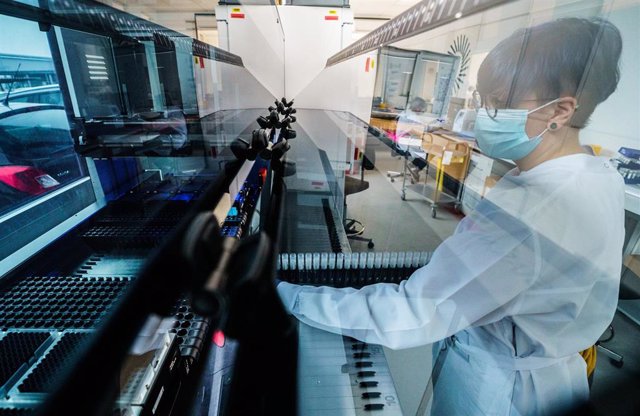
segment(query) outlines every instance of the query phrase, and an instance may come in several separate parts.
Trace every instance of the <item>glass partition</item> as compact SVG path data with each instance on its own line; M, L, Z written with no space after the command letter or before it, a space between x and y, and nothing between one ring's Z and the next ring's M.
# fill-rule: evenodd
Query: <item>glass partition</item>
M434 115L437 117L442 116L444 111L448 106L448 102L458 72L459 64L457 56L444 55L422 52L417 57L414 76L409 97L409 103L419 110L424 100L425 113Z
M6 37L0 44L0 227L2 229L0 261L2 271L16 265L19 249L33 243L37 238L95 202L90 182L86 182L86 166L75 152L69 124L64 108L57 74L46 34L38 30L39 24L0 14L1 26L16 35L13 42Z
M246 12L243 31L263 29L274 39L264 40L264 58L273 73L266 82L232 49L220 49L95 1L55 1L47 2L5 2L0 8L0 27L16 36L0 41L0 340L3 371L0 380L0 411L33 411L62 385L66 372L83 367L76 362L95 343L96 335L123 305L142 305L141 299L122 303L131 293L146 262L198 205L214 211L223 235L238 239L259 231L259 216L253 217L265 178L266 161L247 161L236 174L231 143L240 137L250 143L257 117L284 94L283 33L275 8L267 4L258 23ZM182 290L186 281L177 275L166 286L176 284L175 303L156 308L131 347L118 341L111 350L122 348L127 360L110 367L122 369L116 379L93 377L78 388L101 395L103 390L87 387L94 382L114 387L114 413L169 412L183 397L179 387L200 358L211 320L195 313ZM216 206L213 200L217 184L227 182L227 192Z
M377 81L376 90L379 103L377 104L378 108L385 108L388 106L401 109L407 108L409 93L412 88L413 71L416 64L417 53L411 51L389 50L385 50L380 55L378 60L380 68L377 73Z
M383 344L396 390L381 385L363 392L397 393L400 402L380 400L367 401L408 414L487 414L513 408L519 413L562 412L590 398L597 409L616 383L631 390L607 359L621 360L598 347L597 367L592 355L598 338L607 337L609 324L638 332L626 317L639 321L637 297L628 301L628 285L638 248L633 235L637 227L637 190L626 167L640 140L636 114L640 108L638 90L637 29L629 22L640 13L638 2L492 2L485 11L469 10L470 2L425 2L330 58L327 67L294 98L305 107L298 120L305 154L292 153L299 172L287 179L290 215L285 224L287 244L282 247L279 292L289 310L304 324L347 337L345 343ZM326 217L309 214L326 200L332 201L335 236L329 235ZM311 397L320 390L305 384L307 401L300 409L322 409ZM355 371L343 380L354 385L369 380ZM328 155L330 170L311 162L318 155ZM334 181L339 191L326 198L324 185ZM554 389L543 393L530 386L541 381ZM422 24L432 26L420 33L409 32ZM346 387L343 394L362 392ZM562 377L545 373L563 371ZM625 293L618 303L618 289Z
M640 137L637 44L640 7L636 1L424 1L363 39L350 43L352 16L342 1L308 7L259 1L222 2L215 8L220 49L97 2L88 1L4 2L0 7L0 25L17 35L0 39L0 172L0 344L5 371L0 380L0 412L37 408L57 387L108 384L116 389L112 402L117 414L188 414L189 395L198 390L196 409L213 414L227 404L237 344L194 311L191 297L181 290L225 248L184 244L195 210L215 214L209 229L244 242L268 221L271 185L269 152L251 155L260 123L282 97L295 100L295 136L283 161L284 200L278 256L277 289L285 309L300 320L299 415L386 410L396 414L560 413L590 397L595 408L621 378L600 355L594 374L594 345L612 322L623 336L635 330L620 314L638 319L637 297L618 303L618 293L628 297L625 281L637 278L637 185L632 184L636 151ZM156 306L132 345L115 342L96 345L96 337L122 305L148 307L169 293L179 301ZM116 378L60 378L70 368L92 375L78 358L100 346L105 356L117 349L127 357ZM138 280L148 260L165 251L167 241L173 252L142 283ZM249 247L244 254L253 260L273 249ZM80 407L97 392L87 387L86 396L75 392ZM123 317L115 324L125 330L132 321ZM227 194L216 204L221 179ZM323 71L315 66L320 57L329 59ZM268 294L239 300L274 300Z

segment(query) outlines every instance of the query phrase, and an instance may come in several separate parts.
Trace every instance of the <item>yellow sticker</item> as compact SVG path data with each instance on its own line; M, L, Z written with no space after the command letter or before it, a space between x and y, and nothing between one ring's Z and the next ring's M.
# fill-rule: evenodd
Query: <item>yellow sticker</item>
M373 69L375 66L375 61L373 57L371 60L371 68Z
M241 9L239 8L233 8L232 11L232 13L237 13L241 12Z
M327 13L332 14L337 14L337 11L335 10L329 10L329 12Z

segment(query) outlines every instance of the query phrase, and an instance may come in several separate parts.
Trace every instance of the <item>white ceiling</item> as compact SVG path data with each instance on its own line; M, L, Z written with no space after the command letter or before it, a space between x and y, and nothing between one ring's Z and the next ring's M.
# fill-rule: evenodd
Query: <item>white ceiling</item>
M115 7L121 8L132 13L136 13L154 14L160 12L212 12L218 2L214 0L104 0L103 3L110 4Z
M355 38L359 38L378 27L389 19L399 14L421 0L350 0L350 5L354 13L355 23Z
M142 13L148 15L171 12L178 13L188 12L197 13L212 13L218 3L216 0L103 0L102 2L130 12L136 14ZM393 17L417 3L420 0L350 0L350 4L355 17L369 17L384 18L388 19Z
M212 13L219 0L100 0L104 3L191 36L195 36L194 13ZM355 17L355 28L358 38L362 36L415 4L421 0L350 0L350 5ZM210 29L211 24L202 20L209 20L198 17L199 28L203 22Z
M364 17L389 18L395 17L397 15L415 4L419 2L419 0L350 0L350 5L354 12L354 17Z
M101 2L135 13L154 14L158 12L212 12L217 4L217 0L105 0ZM393 17L418 2L420 0L350 0L350 5L353 10L356 17L368 17L389 18Z

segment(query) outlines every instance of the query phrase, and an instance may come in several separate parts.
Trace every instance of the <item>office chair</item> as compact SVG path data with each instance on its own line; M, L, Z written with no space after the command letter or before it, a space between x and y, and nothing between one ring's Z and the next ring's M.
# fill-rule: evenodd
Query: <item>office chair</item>
M402 149L398 146L396 142L390 140L388 144L390 145L391 149L390 153L392 158L407 159L408 157L408 152ZM394 182L395 178L403 177L403 175L412 176L406 171L387 171L387 176L391 182ZM403 159L403 163L407 163L407 161Z
M387 177L389 177L391 182L394 182L394 179L399 177L403 179L403 176L407 176L412 184L419 182L420 178L420 172L424 166L418 166L412 163L410 151L402 148L399 144L402 138L422 138L426 130L426 126L419 122L401 115L397 120L396 128L394 133L396 138L391 151L392 156L399 156L405 159L403 162L406 166L402 172L394 171L387 171Z
M404 159L403 162L406 166L401 172L395 171L387 171L387 177L390 178L390 182L394 182L396 177L403 179L403 176L407 177L410 181L411 185L420 182L420 172L424 171L428 176L429 172L429 163L418 158L412 160L412 156L409 150L402 150L395 142L391 151L393 157L400 157Z
M346 197L349 195L361 192L369 188L369 182L364 180L364 170L373 170L375 166L371 159L375 160L375 153L371 152L371 156L363 155L361 174L359 179L348 176L345 177L345 189L344 218L344 226L348 239L367 242L367 247L371 249L375 246L373 239L364 237L363 236L366 226L360 221L346 217L347 210Z
M613 325L609 325L608 330L610 334L606 338L602 338L597 341L595 345L598 350L603 353L608 357L609 357L610 361L615 367L620 368L624 365L624 357L613 350L601 344L604 344L612 340L615 336L615 330Z
M397 144L395 135L397 119L394 119L391 126L387 125L383 126L379 125L370 124L368 128L368 133L382 143L390 148L390 154L392 158L407 158L410 154L406 151L401 149ZM407 170L406 172L398 171L387 171L386 175L390 178L391 182L395 182L395 178L401 177L405 175L410 178L413 184L414 179L412 177L411 173ZM406 163L404 159L402 163Z
M640 279L634 272L632 268L631 263L639 261L632 258L636 257L631 255L625 259L623 271L621 277L619 297L620 300L640 300ZM610 336L603 340L599 340L596 344L598 350L604 353L610 360L613 365L620 368L624 365L624 357L620 354L611 349L604 346L601 344L611 341L615 335L614 327L610 324L609 328L610 332ZM638 324L637 318L629 316L625 311L618 308L618 310Z

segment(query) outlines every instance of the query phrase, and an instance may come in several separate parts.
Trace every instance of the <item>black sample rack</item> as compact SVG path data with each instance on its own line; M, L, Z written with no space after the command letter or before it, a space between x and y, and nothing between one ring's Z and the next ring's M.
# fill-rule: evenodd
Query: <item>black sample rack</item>
M47 352L42 360L37 363L35 367L18 387L19 391L25 393L46 393L50 392L59 377L60 372L64 370L72 361L77 353L88 340L92 334L89 332L65 332L53 347Z
M14 375L25 369L34 362L37 352L50 337L50 332L39 331L37 332L15 332L6 334L0 341L0 357L3 357L0 361L0 391L4 390L5 386Z
M130 277L78 277L74 276L56 277L34 277L30 276L22 279L18 282L0 292L0 328L4 330L13 329L41 329L45 330L84 329L94 328L101 318L105 316L126 290L130 282Z
M152 249L163 242L204 193L205 188L211 185L211 178L167 178L160 180L151 177L113 201L67 235L63 242L54 244L40 253L26 266L13 272L0 286L0 354L3 358L0 370L0 414L21 415L36 414L35 407L55 388L61 377L75 361L83 348L96 336L96 331L112 312L135 282ZM169 389L176 390L180 380L175 375L184 373L183 361L188 360L190 364L199 357L206 322L186 308L186 300L177 303L162 330L169 333L160 349L152 353L153 361L145 362L140 371L131 373L131 380L122 380L122 396L130 389L133 401L120 400L117 409L146 409L141 413L149 412L158 399L160 409L176 400ZM166 366L172 368L174 381L159 380L169 370L159 367L158 357L172 354L177 358L167 360ZM143 384L136 382L136 376L146 377ZM139 402L142 394L151 404ZM149 379L151 373L158 375Z

